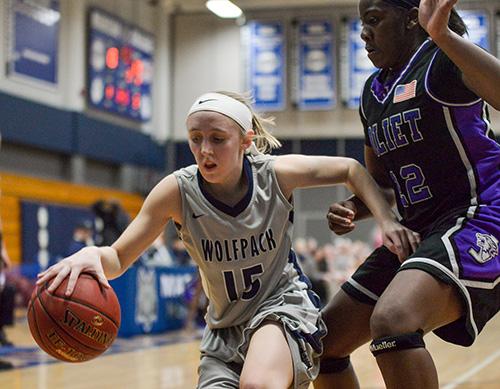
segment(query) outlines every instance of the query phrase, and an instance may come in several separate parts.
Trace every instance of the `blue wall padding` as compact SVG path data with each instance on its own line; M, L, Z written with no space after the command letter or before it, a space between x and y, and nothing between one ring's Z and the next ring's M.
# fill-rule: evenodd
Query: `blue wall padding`
M88 156L94 159L109 162L120 163L125 163L142 166L148 166L160 170L165 169L165 147L154 143L149 136L134 130L121 127L90 118L82 114L75 113L76 117L75 132L76 145L75 152L82 155Z
M337 148L337 144L336 140L330 139L313 139L311 140L301 140L301 153L308 155L316 155L337 156L338 154Z
M83 113L68 111L51 107L9 95L0 92L0 112L2 137L6 141L70 155L77 154L94 159L117 164L128 164L148 167L158 170L164 170L166 162L166 148L164 144L160 144L153 140L150 136L139 131L119 126L103 121L90 118Z
M357 160L364 165L365 161L364 160L364 143L363 139L348 139L346 140L345 149L345 156L347 156L353 158Z
M62 110L39 104L23 99L0 93L0 107L1 129L3 139L12 142L40 148L45 150L61 152L67 154L71 154L73 143L72 112Z

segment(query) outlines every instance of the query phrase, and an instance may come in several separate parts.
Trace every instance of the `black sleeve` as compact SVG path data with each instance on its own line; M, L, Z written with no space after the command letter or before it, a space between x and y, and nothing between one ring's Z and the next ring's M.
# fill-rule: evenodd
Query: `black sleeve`
M467 104L479 99L477 95L465 86L462 79L462 74L460 70L439 48L430 67L431 66L428 78L428 87L431 94L435 97L442 101L454 104Z
M360 102L359 113L360 119L363 126L364 140L364 144L371 147L371 144L369 139L367 127L368 127L366 118L364 116L362 108L362 102Z

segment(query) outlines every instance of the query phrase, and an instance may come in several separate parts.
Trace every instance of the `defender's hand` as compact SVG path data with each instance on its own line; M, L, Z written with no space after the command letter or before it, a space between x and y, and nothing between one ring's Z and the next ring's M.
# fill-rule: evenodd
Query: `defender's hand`
M381 226L383 241L384 245L392 252L397 255L400 262L402 262L417 249L421 239L420 234L407 228L395 221L388 221Z
M353 222L357 211L355 204L349 200L344 200L331 205L327 214L327 218L329 227L332 231L338 235L343 235L350 232L354 230L355 226Z

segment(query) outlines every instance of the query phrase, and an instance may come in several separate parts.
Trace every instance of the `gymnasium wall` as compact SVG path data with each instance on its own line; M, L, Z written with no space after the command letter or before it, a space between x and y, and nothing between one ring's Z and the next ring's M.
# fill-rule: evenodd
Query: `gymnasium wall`
M173 19L173 97L173 137L175 141L176 158L174 167L178 168L194 162L186 142L185 115L195 97L204 92L215 90L228 90L245 91L245 80L241 28L233 21L220 19L210 14L177 14ZM273 133L284 143L283 152L348 156L363 162L363 133L357 110L344 108L340 101L340 61L336 60L337 105L334 109L326 111L301 111L295 108L289 98L283 111L270 113L276 118L277 125ZM315 236L322 244L336 238L328 230L325 216L330 203L350 195L341 187L300 190L295 193L295 236ZM327 18L333 22L335 33L336 59L340 57L340 35L338 29L344 17L358 15L355 6L337 6L326 8L300 8L245 12L246 20L279 20L284 22L287 29L287 87L289 97L292 86L290 80L291 72L290 67L293 35L291 29L294 20L300 17L316 17ZM462 9L483 9L489 12L491 47L496 50L495 14L500 8L500 0L488 1L459 1ZM359 222L355 231L348 238L369 241L374 227L373 220ZM491 109L492 128L500 137L500 112Z
M344 108L340 100L340 86L344 81L340 78L341 38L340 28L343 18L350 16L357 17L357 10L355 6L294 8L245 12L246 21L261 20L282 21L285 26L286 45L287 91L288 100L284 111L271 113L276 117L277 126L274 132L280 139L309 138L361 138L363 134L357 110ZM242 29L233 20L223 20L211 14L177 14L173 19L173 97L173 137L177 140L186 138L184 122L186 113L196 96L206 91L221 90L246 91L242 41ZM326 111L300 111L293 106L290 97L293 91L292 78L293 37L292 24L299 18L318 18L332 20L335 38L335 61L337 81L337 104L334 109ZM489 13L490 45L493 53L499 54L496 25L500 25L495 18L500 8L500 0L484 1L471 1L463 0L459 2L460 9L485 10ZM500 135L500 112L492 110L492 125L496 133Z
M4 71L0 72L0 91L64 110L82 112L109 122L151 134L154 139L165 141L168 137L169 109L170 43L170 15L159 6L152 6L148 0L59 0L61 16L59 30L58 61L58 85L54 87L24 79L7 76ZM87 109L85 101L87 91L85 86L86 62L86 36L87 10L91 7L97 7L137 26L155 37L155 65L158 70L155 74L153 83L154 105L154 114L151 122L143 125L125 120L113 115L107 115ZM1 1L0 6L0 18L3 22L0 28L1 35L8 36L8 13L10 1ZM7 64L8 48L6 38L0 50L0 63Z
M140 192L147 192L165 169L166 158L165 154L169 125L169 72L170 18L168 12L146 0L59 0L60 15L57 54L57 84L53 85L0 71L0 114L2 118L0 129L3 139L3 146L0 155L0 169L22 174L33 174L42 177ZM155 40L155 65L160 70L155 73L152 90L154 107L152 121L144 123L123 119L116 115L108 114L86 107L86 65L87 9L94 6L113 14L153 35ZM11 0L0 2L0 34L5 38L0 48L0 62L7 65Z
M166 173L191 163L192 159L186 142L185 115L194 98L201 93L212 90L226 90L245 91L241 26L231 20L224 20L206 12L184 14L162 6L168 2L153 2L145 0L60 0L61 15L58 54L58 86L52 87L9 76L2 70L0 74L0 131L4 137L0 155L0 170L15 175L33 175L40 178L145 193ZM89 6L95 6L140 27L155 37L155 72L153 84L154 103L152 121L143 124L91 109L86 105L85 66L86 13ZM288 99L284 111L270 113L276 117L277 127L274 132L284 143L283 152L336 155L347 155L362 161L362 131L357 111L342 107L338 94L341 83L339 68L341 63L337 61L337 106L329 111L298 111ZM324 242L331 239L324 220L324 213L329 203L346 195L343 189L315 189L296 193L296 232L300 235L316 235ZM246 20L283 20L287 28L287 61L291 62L291 26L298 17L328 17L335 26L341 25L342 18L358 13L353 5L324 8L281 9L247 12ZM490 13L491 45L495 50L499 43L495 30L495 16L500 7L500 0L471 2L465 0L460 2L461 8L486 9ZM7 21L9 0L0 3L0 20ZM492 111L493 129L500 135L500 113ZM0 63L7 63L7 43L5 38L0 50ZM7 36L9 23L1 23L0 34ZM339 34L335 31L336 55L339 59ZM364 229L358 235L366 236ZM288 91L293 86L288 82Z
M3 233L9 254L14 263L19 263L23 260L22 245L22 237L29 232L23 231L22 218L22 211L23 202L32 202L57 206L73 207L80 212L84 209L89 210L90 205L101 199L117 199L126 212L132 217L138 213L143 201L141 196L120 191L84 185L78 185L60 181L43 179L0 171L0 183L1 199L0 214L3 226ZM73 225L67 225L67 229L72 229ZM51 239L58 239L54 235ZM32 258L25 258L25 260L32 260Z

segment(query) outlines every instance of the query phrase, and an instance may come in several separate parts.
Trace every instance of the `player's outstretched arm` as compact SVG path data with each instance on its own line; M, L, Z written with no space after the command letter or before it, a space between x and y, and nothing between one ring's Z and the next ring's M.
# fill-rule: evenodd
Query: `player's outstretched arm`
M355 223L346 224L346 216L352 221L358 221L372 216L370 209L355 195L353 195L347 199L331 204L327 216L330 229L337 234L340 235L350 232L355 228ZM370 174L376 181L386 201L392 206L395 204L395 194L388 176L383 165L381 163L371 147L365 145L364 156L367 169Z
M451 10L458 0L421 0L419 8L419 21L421 25L428 33L433 40L446 54L456 65L462 71L464 83L473 91L496 109L500 111L500 93L498 93L498 85L500 85L500 60L474 44L470 41L462 37L449 29L448 24Z
M111 261L108 268L106 263L104 268L106 275L110 278L114 278L122 274L153 242L163 230L169 219L172 219L178 223L182 223L182 209L180 192L177 181L174 175L169 175L156 185L147 197L138 215L111 247L116 253L119 260L119 268L116 267L116 261Z
M420 238L418 234L406 228L398 223L389 203L385 199L375 181L364 167L354 159L341 157L310 156L298 155L289 155L276 157L275 169L279 184L284 195L289 198L295 188L301 188L322 186L338 184L344 184L367 206L381 228L384 239L384 244L402 260L415 250ZM345 222L352 222L352 219Z
M87 272L94 274L103 286L109 287L108 279L113 279L123 274L126 270L152 243L162 230L170 217L177 221L181 221L181 203L180 194L177 182L174 176L170 175L161 181L151 192L146 199L139 213L113 245L109 247L87 247L57 263L38 275L37 285L39 285L55 277L48 289L53 292L68 275L69 279L66 294L70 295L73 291L80 273Z

